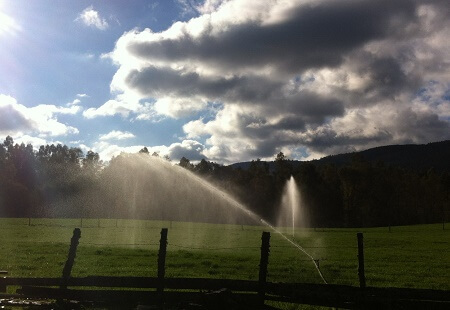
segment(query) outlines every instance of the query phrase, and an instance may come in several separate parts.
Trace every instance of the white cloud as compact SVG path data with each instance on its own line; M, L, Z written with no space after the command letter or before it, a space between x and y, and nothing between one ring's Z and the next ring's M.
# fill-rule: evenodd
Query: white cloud
M189 15L193 15L198 12L197 11L198 1L192 0L178 0L176 1L181 9L182 12L181 13L182 16Z
M181 142L173 143L169 146L163 145L155 146L133 145L127 145L125 146L116 144L112 142L113 138L104 139L101 138L90 146L79 144L83 151L94 150L100 155L101 160L108 161L113 157L120 155L122 153L137 153L146 146L150 154L157 153L161 156L169 156L169 157L173 163L177 163L183 156L194 162L199 161L207 156L204 155L205 146L199 142L194 140L184 140ZM116 133L110 133L111 136L120 136Z
M108 133L109 134L100 135L100 138L98 138L102 141L109 140L121 140L133 138L135 137L135 135L129 132L115 131L115 130Z
M136 104L130 104L123 102L115 100L110 100L98 108L89 108L83 112L83 116L87 118L94 118L100 116L112 116L118 114L126 118L133 110L138 110L135 108L140 106Z
M37 112L37 114L50 118L55 114L65 114L72 115L76 114L80 111L80 107L76 106L67 107L63 107L52 105L39 105L34 107L28 108L33 112Z
M197 139L204 135L207 135L208 133L205 129L205 125L202 119L191 121L183 125L183 130L186 134L188 138Z
M220 111L219 111L214 119L209 121L199 120L191 121L182 127L188 138L195 139L207 136L205 148L202 153L209 159L227 163L253 159L257 157L262 158L270 157L278 151L277 146L291 143L297 139L281 129L267 122L261 122L263 114L259 115L257 110L251 111L238 105L232 105L228 104Z
M187 158L192 161L198 161L206 157L203 153L205 147L200 142L193 140L184 140L180 143L173 143L165 150L163 155L168 155L171 159L175 161L179 161L183 157Z
M81 100L79 99L75 99L71 102L67 103L67 106L74 106L79 104L80 102L81 104Z
M56 116L59 114L66 114L73 115L79 112L80 107L76 106L73 106L69 108L52 105L40 105L33 107L27 107L18 103L13 97L0 94L0 135L23 135L26 133L33 133L37 134L41 137L54 136L60 136L79 133L78 129L69 125L59 122Z
M93 143L92 147L84 146L84 150L95 150L99 155L101 160L105 161L109 161L113 157L120 155L122 153L136 153L140 151L144 146L141 145L137 146L120 146L116 144L113 144L107 141L100 141Z
M217 9L221 6L219 5L221 5L228 1L226 0L205 0L204 2L196 7L197 11L203 14L208 14L218 10Z
M80 94L75 95L80 98L90 97L86 94L84 93Z
M207 106L207 102L202 99L198 98L177 98L163 97L154 102L154 109L157 114L164 115L174 118L182 118L190 116L199 111L203 110Z
M81 22L87 26L95 27L96 28L100 30L106 30L109 26L108 22L103 18L102 18L98 12L98 11L94 10L93 6L90 6L83 10L75 20Z
M155 109L155 105L154 102L144 102L136 111L137 115L136 120L146 121L150 121L154 123L156 123L165 119L166 118L163 114L159 114Z
M35 150L38 150L41 145L62 144L64 144L62 142L58 141L50 140L32 136L28 135L24 135L22 136L16 136L12 138L14 138L14 142L19 144L23 143L26 145L31 144Z

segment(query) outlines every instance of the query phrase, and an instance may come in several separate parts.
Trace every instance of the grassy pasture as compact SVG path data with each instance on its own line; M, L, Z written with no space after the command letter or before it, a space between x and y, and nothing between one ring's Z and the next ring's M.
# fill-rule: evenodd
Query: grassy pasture
M82 234L72 275L78 277L93 275L130 276L156 276L157 256L161 227L169 227L166 267L166 277L202 277L257 280L261 239L261 233L266 227L231 225L152 221L95 219L59 219L32 219L30 225L27 219L0 219L0 270L8 270L8 277L59 277L62 273L74 227L81 227ZM442 224L399 227L384 228L344 229L297 229L295 241L320 262L320 268L328 283L358 285L356 232L364 232L366 276L368 286L427 288L450 290L450 224L443 231ZM281 235L271 232L271 250L269 260L268 280L274 282L294 282L317 283L322 282L312 262L307 256L284 240ZM286 234L291 234L290 230L286 229Z

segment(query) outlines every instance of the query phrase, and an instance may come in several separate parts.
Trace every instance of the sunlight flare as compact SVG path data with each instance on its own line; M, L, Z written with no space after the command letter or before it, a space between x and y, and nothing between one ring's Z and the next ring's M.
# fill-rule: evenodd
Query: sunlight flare
M0 12L0 36L2 36L6 34L15 35L18 31L22 30L20 26L12 17L1 11ZM0 11L2 7L4 3L0 2Z

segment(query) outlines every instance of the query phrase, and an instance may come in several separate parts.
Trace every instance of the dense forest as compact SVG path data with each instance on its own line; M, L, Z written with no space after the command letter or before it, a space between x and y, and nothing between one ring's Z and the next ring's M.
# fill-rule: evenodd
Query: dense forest
M300 162L289 160L282 152L270 163L256 159L244 167L237 165L224 166L204 160L194 164L184 157L176 165L188 170L234 196L239 201L268 221L275 223L279 211L282 192L287 180L293 176L298 184L309 225L313 227L360 227L433 223L447 221L449 217L450 185L450 173L448 169L435 168L432 161L428 164L421 160L414 166L409 158L407 166L382 158L378 160L373 156L367 159L362 152L347 155L346 159L335 162L329 158L320 161ZM157 203L162 205L167 200L177 200L160 185L155 176L157 169L147 173L136 165L130 166L129 162L135 158L126 154L119 155L104 165L97 153L90 151L85 154L78 148L70 148L64 145L45 145L35 150L32 145L16 144L9 135L0 146L0 217L132 217L154 219L156 214L145 210L156 200L149 200L146 196L158 196ZM137 180L156 189L157 195L148 192ZM449 152L449 141L440 145L439 153ZM136 156L160 156L155 153L150 155L145 147ZM140 187L145 195L138 199L135 190ZM189 195L189 184L183 188L183 195ZM134 169L130 175L134 178L125 178L125 172ZM174 178L170 182L174 183L189 182ZM180 184L172 184L170 190L181 188ZM133 200L133 213L127 203ZM421 149L422 154L432 155ZM411 159L414 154L410 152Z

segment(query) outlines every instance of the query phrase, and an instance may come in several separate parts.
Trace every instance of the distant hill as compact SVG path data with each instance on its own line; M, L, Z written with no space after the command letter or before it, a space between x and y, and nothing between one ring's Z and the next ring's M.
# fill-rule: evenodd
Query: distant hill
M438 171L443 171L450 172L450 140L440 142L436 142L425 144L391 145L378 147L356 152L328 156L318 160L306 161L290 161L295 166L302 164L300 163L308 162L320 165L323 164L333 164L338 166L351 163L354 158L358 157L366 161L374 163L378 162L382 162L387 165L416 170L424 170L432 168ZM240 168L245 170L250 167L251 162L243 162L230 165L234 168ZM274 172L275 166L274 161L268 161L269 169Z
M378 147L362 151L351 153L328 156L316 161L312 161L320 164L333 163L331 164L341 165L350 163L355 156L360 156L365 160L371 162L382 162L388 165L417 170L422 170L432 168L436 169L438 171L450 171L450 140L419 145L410 144L408 145L394 145Z

